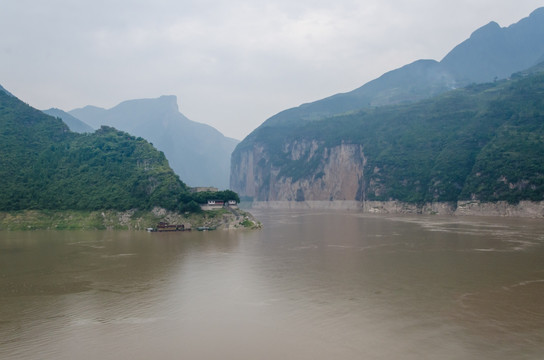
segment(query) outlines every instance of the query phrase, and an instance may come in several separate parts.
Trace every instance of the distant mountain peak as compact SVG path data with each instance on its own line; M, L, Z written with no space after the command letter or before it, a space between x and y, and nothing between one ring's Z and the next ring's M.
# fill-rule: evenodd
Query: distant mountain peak
M471 40L484 40L491 37L496 36L496 34L500 32L502 28L501 27L497 22L493 21L491 21L486 25L481 27L472 33L470 37Z
M136 115L144 115L140 112L150 113L148 112L176 115L181 114L178 107L177 98L175 95L163 95L157 98L148 98L127 100L108 110L109 111L119 111L123 112L129 109L141 113Z
M505 79L513 73L526 69L537 64L544 54L544 44L542 40L544 33L544 7L536 10L528 17L522 19L518 22L507 27L501 27L493 21L473 32L469 39L465 40L449 52L441 61L441 65L455 76L460 85L493 81L495 79Z
M162 95L157 99L167 102L172 102L176 104L177 106L177 96L175 95Z
M88 105L82 108L85 109L100 110L105 110L104 108L92 105Z
M537 17L544 16L544 7L539 7L541 8L538 8L531 13L529 17Z
M177 96L175 95L163 95L158 98L158 99L161 103L165 105L166 108L168 108L173 111L178 112L179 112L178 101Z

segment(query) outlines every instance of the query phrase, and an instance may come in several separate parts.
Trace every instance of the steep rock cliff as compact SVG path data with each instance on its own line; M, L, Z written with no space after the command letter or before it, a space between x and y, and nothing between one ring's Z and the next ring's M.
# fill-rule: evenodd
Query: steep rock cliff
M278 159L271 159L264 146L256 144L251 148L239 152L236 161L232 161L231 182L231 188L242 196L251 197L255 200L262 201L308 201L363 200L364 186L364 167L367 162L361 145L353 144L342 144L328 148L315 140L311 141L302 140L283 144L281 156L288 165L284 166L279 165Z
M478 85L456 90L422 102L398 106L377 108L294 125L261 126L240 143L232 155L231 188L243 196L251 197L256 201L288 201L293 202L326 201L367 201L383 202L396 201L415 205L417 209L426 203L454 203L471 200L484 203L504 201L513 205L523 201L541 202L544 198L544 143L542 135L544 128L544 73L539 70L534 73L519 76L509 81ZM381 205L373 208L378 213Z

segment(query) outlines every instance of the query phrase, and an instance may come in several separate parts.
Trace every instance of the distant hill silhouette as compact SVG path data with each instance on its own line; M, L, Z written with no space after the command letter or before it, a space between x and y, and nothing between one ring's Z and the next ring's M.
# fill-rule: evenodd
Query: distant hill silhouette
M528 17L506 28L502 28L495 22L491 22L477 30L466 40L457 46L441 61L441 65L455 77L459 84L464 85L471 83L481 83L509 77L513 73L530 67L540 62L544 55L544 8L538 8Z
M491 22L477 30L466 40L454 48L439 62L435 60L419 60L387 73L350 92L337 94L329 97L280 112L264 122L263 126L271 126L306 120L312 120L375 106L408 103L431 97L440 93L474 83L488 82L507 78L513 73L529 68L544 60L544 8L538 8L528 17L508 27L502 28L495 22Z
M164 152L171 166L178 175L190 186L213 186L223 189L227 189L230 169L230 155L237 144L237 140L226 137L217 130L210 126L192 121L179 112L176 96L162 96L155 99L142 99L125 101L110 109L104 109L93 106L88 106L70 111L69 114L96 128L102 125L108 125L146 139L152 143L158 149Z
M82 121L63 111L56 108L52 108L47 110L43 110L43 112L51 116L57 117L63 120L63 122L67 124L71 131L81 133L87 133L95 131L92 127Z

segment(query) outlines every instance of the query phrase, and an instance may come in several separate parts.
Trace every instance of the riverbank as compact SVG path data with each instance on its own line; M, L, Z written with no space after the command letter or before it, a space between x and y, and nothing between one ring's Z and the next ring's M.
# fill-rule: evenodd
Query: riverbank
M544 201L536 202L526 201L522 201L516 204L511 204L507 202L485 203L477 201L466 201L450 202L415 204L396 201L365 201L336 200L332 201L259 201L251 203L251 208L260 209L319 209L342 210L358 210L364 213L381 214L412 214L435 215L474 216L500 216L513 217L544 218Z
M132 230L137 231L156 226L160 222L183 225L187 228L208 227L214 227L219 230L224 229L255 229L261 227L261 223L252 216L249 212L238 209L232 210L222 209L193 214L180 214L160 208L155 208L150 211L129 210L125 211L106 210L98 211L79 211L69 210L65 211L49 210L27 210L11 212L0 212L0 230Z

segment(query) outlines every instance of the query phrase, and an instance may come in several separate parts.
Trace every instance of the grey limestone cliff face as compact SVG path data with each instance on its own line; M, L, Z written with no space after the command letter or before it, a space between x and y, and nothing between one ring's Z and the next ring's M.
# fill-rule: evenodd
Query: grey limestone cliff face
M312 141L299 141L283 144L282 149L282 160L281 167L277 159L270 159L269 154L262 145L256 144L251 148L240 152L233 157L231 172L231 188L242 196L252 197L255 201L311 201L364 200L364 168L366 161L361 145L343 144L329 148L314 140Z
M271 151L261 144L255 142L252 147L233 153L230 178L231 189L238 192L240 196L253 198L253 208L304 209L332 209L359 210L365 213L376 214L410 214L476 216L507 216L544 218L544 201L535 202L522 201L518 204L509 204L503 201L494 203L483 203L477 200L415 204L392 200L386 201L369 201L367 195L380 193L382 186L375 176L380 169L366 167L368 161L361 145L351 144L341 144L330 148L315 140L303 140L282 144L279 158L271 159Z

